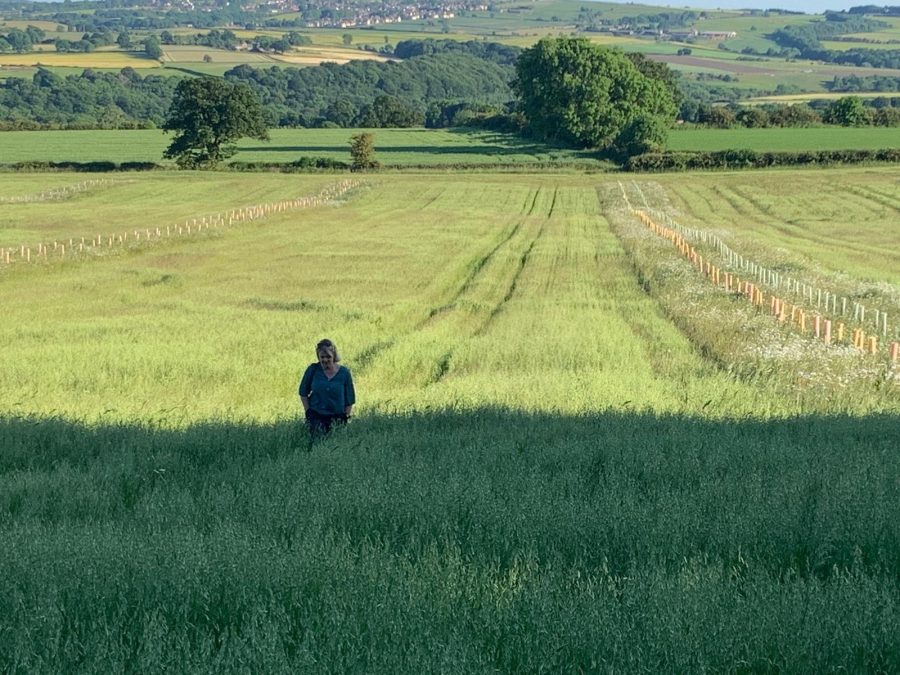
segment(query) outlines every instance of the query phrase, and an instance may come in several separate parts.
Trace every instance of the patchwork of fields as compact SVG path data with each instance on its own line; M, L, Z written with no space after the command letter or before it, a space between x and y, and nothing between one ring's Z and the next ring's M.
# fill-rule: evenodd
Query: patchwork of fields
M891 168L658 175L649 180L569 173L386 173L362 176L339 198L199 230L195 226L243 208L318 194L340 178L318 175L153 172L144 174L0 174L0 249L48 244L48 255L0 264L0 341L5 347L0 386L0 669L346 671L811 670L892 670L900 649L900 454L900 382L885 350L870 356L846 344L825 345L712 285L637 219L631 208L646 208L688 228L714 233L750 259L887 313L892 339L900 312L900 191ZM356 379L360 405L352 423L312 447L299 424L296 384L318 338L333 338ZM140 232L141 240L64 257L52 245ZM178 237L150 233L190 224Z

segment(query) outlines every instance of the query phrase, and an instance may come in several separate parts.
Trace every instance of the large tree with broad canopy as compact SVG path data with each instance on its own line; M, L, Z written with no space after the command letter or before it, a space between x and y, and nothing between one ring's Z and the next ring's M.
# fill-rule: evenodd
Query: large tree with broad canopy
M164 153L164 157L172 159L182 168L212 168L235 153L236 147L229 144L245 136L265 141L269 138L262 108L255 95L246 85L231 83L219 78L202 77L182 80L176 88L173 100L163 127L167 131L176 131L176 136Z
M624 53L595 45L582 38L548 38L525 50L516 62L516 77L512 85L526 120L526 132L542 140L607 151L614 155L625 156L662 148L677 111L671 88L664 80L644 73Z

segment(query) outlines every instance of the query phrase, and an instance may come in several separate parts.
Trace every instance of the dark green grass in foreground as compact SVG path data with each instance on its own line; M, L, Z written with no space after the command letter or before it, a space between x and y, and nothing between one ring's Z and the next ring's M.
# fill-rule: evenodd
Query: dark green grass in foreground
M896 672L900 664L900 462L896 416L721 422L613 413L578 418L484 411L359 419L307 452L304 436L290 422L272 426L201 425L177 432L116 425L90 429L62 421L5 419L0 426L0 672L456 672L701 671Z

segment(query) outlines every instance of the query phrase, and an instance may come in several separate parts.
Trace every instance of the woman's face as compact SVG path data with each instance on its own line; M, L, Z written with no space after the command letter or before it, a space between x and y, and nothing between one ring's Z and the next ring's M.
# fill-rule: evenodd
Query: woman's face
M333 355L330 351L326 350L322 350L317 353L319 363L323 369L330 370L335 364Z

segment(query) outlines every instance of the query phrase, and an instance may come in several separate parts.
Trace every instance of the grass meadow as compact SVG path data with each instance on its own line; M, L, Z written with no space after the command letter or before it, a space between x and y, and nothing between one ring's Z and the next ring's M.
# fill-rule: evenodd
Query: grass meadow
M707 283L629 211L628 204L657 208L692 227L710 228L762 263L790 262L797 277L860 288L870 302L896 302L899 197L893 171L872 168L682 176L627 182L605 175L415 172L364 175L338 199L198 233L59 260L0 265L0 569L0 670L7 672L185 671L328 672L896 672L900 663L900 386L887 358L814 343ZM155 227L319 192L343 176L160 172L98 175L0 173L0 246ZM318 338L333 338L355 377L359 401L352 423L313 445L301 425L295 388ZM826 220L858 224L829 239Z
M237 143L238 152L230 162L292 163L304 157L350 162L349 146L352 135L364 132L373 133L376 159L387 168L478 166L560 165L602 170L612 168L610 163L598 159L595 153L551 146L509 134L468 129L271 129L268 143L246 138ZM162 153L174 137L160 130L67 130L63 131L25 131L3 132L0 163L67 161L155 162L163 166L173 166L173 162L162 159ZM670 131L667 148L678 151L709 151L746 148L762 151L795 151L829 149L877 149L897 146L896 130L889 128L853 128L816 127L800 129L767 128L761 129L727 129L679 128Z
M741 128L725 129L689 128L677 129L669 133L667 149L677 151L713 151L731 149L753 149L759 151L789 151L854 149L869 150L897 147L898 141L898 129L885 127L846 127L823 126L798 129L794 128L775 128L753 129Z
M556 148L508 134L460 128L435 130L417 129L271 129L269 142L246 138L237 143L238 152L231 161L248 162L291 163L303 157L325 158L350 163L350 140L353 135L364 132L373 133L376 159L387 167L478 165L487 166L550 163L580 164L586 167L604 168L611 164L597 160L593 152ZM174 166L173 162L162 159L162 153L174 137L160 130L98 130L66 131L4 132L0 163L38 161L102 161L125 162L132 161L155 162L164 166Z

